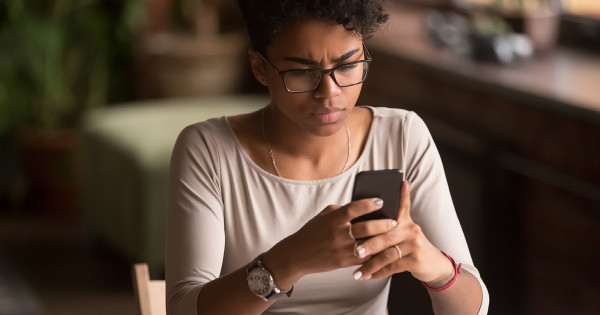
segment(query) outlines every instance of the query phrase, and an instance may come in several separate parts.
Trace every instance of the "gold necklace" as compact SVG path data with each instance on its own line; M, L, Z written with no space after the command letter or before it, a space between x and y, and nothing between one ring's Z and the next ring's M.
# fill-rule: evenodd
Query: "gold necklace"
M261 122L263 134L264 139L268 147L269 154L271 158L273 166L277 175L277 176L282 177L277 167L275 160L273 151L271 146L267 138L265 130L264 118L266 109L265 107L262 111L261 116ZM340 174L344 172L347 168L348 166L351 153L350 133L346 122L345 120L344 125L346 130L348 146L347 158L343 168Z

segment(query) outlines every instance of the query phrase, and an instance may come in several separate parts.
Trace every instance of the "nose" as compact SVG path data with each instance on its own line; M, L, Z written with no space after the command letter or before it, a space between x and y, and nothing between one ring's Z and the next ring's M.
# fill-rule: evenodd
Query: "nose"
M329 98L337 96L341 93L341 89L335 82L332 76L332 72L324 73L318 86L314 93L316 98Z

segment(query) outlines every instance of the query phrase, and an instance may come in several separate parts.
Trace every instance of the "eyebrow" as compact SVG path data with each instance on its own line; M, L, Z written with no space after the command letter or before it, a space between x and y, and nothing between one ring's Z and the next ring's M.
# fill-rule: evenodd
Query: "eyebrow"
M309 59L297 57L287 57L283 59L289 61L290 61L302 64L304 65L313 66L318 64L317 61ZM335 59L334 58L334 62L340 62L346 60L359 51L361 50L357 48L357 49L352 50Z

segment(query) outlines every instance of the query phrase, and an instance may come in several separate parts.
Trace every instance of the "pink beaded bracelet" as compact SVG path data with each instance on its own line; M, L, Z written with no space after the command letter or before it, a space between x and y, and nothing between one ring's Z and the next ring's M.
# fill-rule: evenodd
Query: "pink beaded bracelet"
M461 272L461 264L456 265L456 263L453 258L449 256L449 255L442 251L440 252L449 259L455 271L455 272L454 276L450 282L443 286L438 288L435 288L428 285L424 282L420 282L428 289L434 291L442 291L448 289L456 280L458 276Z

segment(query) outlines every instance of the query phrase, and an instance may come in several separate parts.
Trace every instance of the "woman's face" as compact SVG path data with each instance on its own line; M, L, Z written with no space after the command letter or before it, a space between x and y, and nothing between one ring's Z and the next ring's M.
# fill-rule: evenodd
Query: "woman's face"
M281 123L294 125L305 131L314 135L325 136L333 134L343 126L344 122L354 106L359 96L362 84L346 87L339 87L329 74L324 74L317 88L313 91L300 93L292 93L287 91L279 74L267 62L262 62L264 74L271 96L274 114ZM363 52L362 39L355 34L346 30L339 24L318 21L308 20L288 25L267 49L266 59L270 61L279 71L294 69L329 69L346 63L365 59Z

